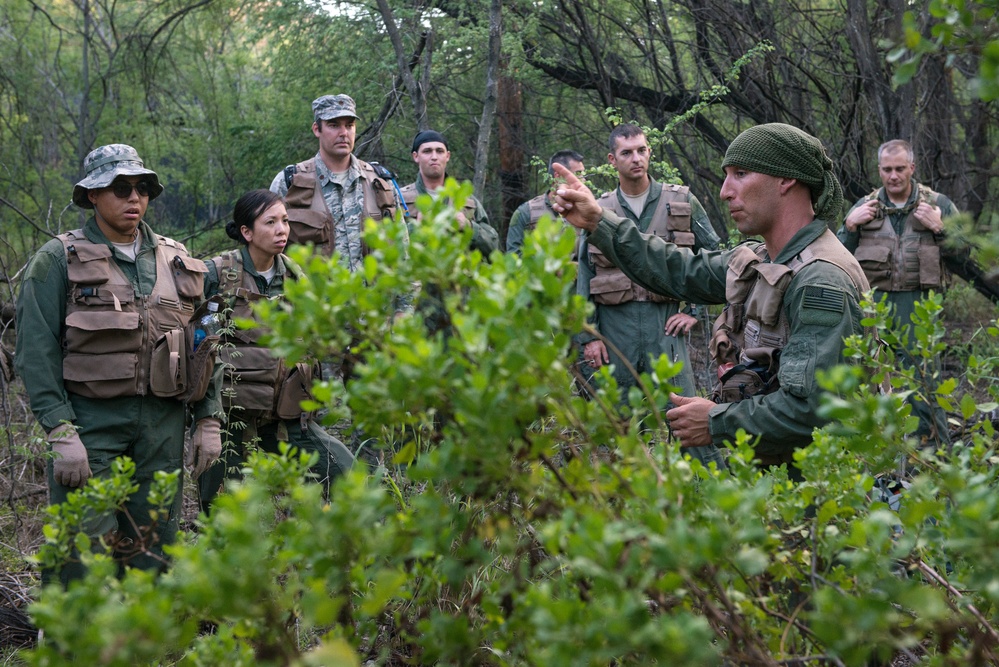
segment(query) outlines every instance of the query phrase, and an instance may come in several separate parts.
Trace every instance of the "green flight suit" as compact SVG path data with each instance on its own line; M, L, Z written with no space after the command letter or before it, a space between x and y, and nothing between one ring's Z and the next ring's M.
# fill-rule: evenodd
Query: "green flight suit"
M17 304L16 367L26 386L33 413L46 433L65 421L74 423L87 450L89 465L95 479L109 476L112 463L119 456L129 456L136 464L135 482L140 486L121 511L92 517L85 530L93 539L116 529L124 539L115 551L123 564L144 569L161 570L167 566L162 546L171 543L177 534L182 497L182 475L178 483L176 499L168 519L159 521L145 549L130 550L129 542L140 543L132 523L148 527L150 506L147 497L155 472L182 469L186 414L186 405L178 400L150 395L101 399L86 398L67 391L63 381L63 334L69 286L65 251L59 238L46 242L27 265ZM150 295L156 280L156 237L146 222L140 222L141 244L134 261L119 252L100 231L93 217L83 226L87 240L112 247L112 260L131 281L137 295ZM194 420L212 416L221 417L220 377L216 371L205 398L191 406ZM43 581L50 582L56 577L65 584L84 575L81 563L69 563L54 572L43 571ZM73 490L54 481L51 460L47 465L51 505L62 503Z
M901 362L910 367L916 364L912 352L915 343L912 319L915 310L915 304L928 298L929 290L903 290L885 291L875 288L874 297L877 301L884 297L893 310L895 327L906 327L909 335L909 349L896 351ZM931 408L925 401L910 397L908 401L920 422L915 436L931 438L934 432L939 434L941 443L950 443L945 411L937 405ZM906 203L900 207L891 202L882 186L875 193L888 220L898 237L903 233L905 222L911 211L918 204L919 184L913 179L911 183L911 193ZM844 224L836 234L848 250L855 253L862 237L860 231L850 232ZM943 219L956 215L958 210L951 200L942 194L935 193L935 205L939 207ZM851 207L850 212L866 202L870 197L863 197ZM944 252L942 258L945 264L952 258L951 254ZM934 239L943 242L944 234L935 234ZM940 369L939 359L932 367L937 373Z
M783 307L790 326L789 339L781 354L778 375L780 386L774 393L753 396L739 402L719 404L710 410L709 421L712 442L718 446L732 440L740 428L760 438L755 450L762 456L786 457L794 449L811 443L813 429L826 423L816 414L821 392L815 380L815 372L842 363L843 337L862 333L859 291L845 272L829 262L815 261L801 268L791 281L784 295ZM620 219L606 209L597 228L590 236L590 242L599 248L634 281L655 292L698 303L721 304L726 301L726 278L732 250L692 252L656 238L646 239L633 222ZM772 262L787 264L826 230L826 221L815 219L795 234ZM805 298L809 289L821 288L825 297L819 305ZM843 295L841 313L830 310L829 303L837 292Z
M629 388L637 384L635 377L614 351L615 346L627 361L638 373L650 372L652 360L664 354L673 362L682 362L684 368L669 381L680 388L680 395L696 396L696 389L688 353L686 338L666 334L664 330L667 320L680 311L680 304L675 301L658 303L650 301L631 301L617 305L596 304L591 323L609 342L607 349L610 363L614 365L613 375L625 396ZM702 206L694 195L689 194L687 200L691 205L691 230L695 237L694 251L713 250L719 246L719 239L714 231ZM618 204L641 232L646 232L660 203L663 185L650 178L651 182L647 200L641 216L637 216L617 188ZM590 299L590 281L597 273L587 250L587 236L584 232L580 245L576 290L578 295ZM690 454L706 463L713 460L721 466L722 458L715 447L691 448ZM576 339L581 348L597 338L585 332L577 335ZM584 373L589 365L583 362Z
M208 513L212 502L226 479L237 479L241 477L240 469L246 458L246 443L251 441L264 452L279 453L279 442L286 441L301 452L318 453L319 459L310 471L327 490L331 482L352 467L354 457L344 444L332 436L310 418L296 420L260 419L236 412L228 420L229 424L244 423L243 427L232 426L222 434L224 446L220 462L206 470L198 479L202 511ZM280 297L283 293L284 282L291 275L285 255L275 257L276 271L270 283L256 271L246 245L242 245L239 251L244 271L253 278L257 293L270 297ZM208 274L205 280L204 292L206 300L219 293L220 279L215 261L208 260ZM228 305L232 308L233 296Z

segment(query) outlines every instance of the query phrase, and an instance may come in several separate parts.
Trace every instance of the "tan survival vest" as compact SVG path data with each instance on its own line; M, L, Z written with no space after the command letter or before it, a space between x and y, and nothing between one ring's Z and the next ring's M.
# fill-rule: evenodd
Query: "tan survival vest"
M868 283L856 260L828 228L822 234L786 264L768 263L765 243L740 245L730 256L726 280L726 307L716 320L709 346L711 354L718 367L719 381L711 398L718 403L737 402L758 394L770 394L779 388L778 375L780 352L788 342L790 327L783 306L784 295L794 276L804 267L816 261L825 261L838 267L846 273L861 294L868 290ZM768 465L791 461L790 454L786 460L763 460Z
M193 400L203 397L210 373L199 375L200 391L193 394L188 369L195 355L187 328L195 311L195 303L202 299L203 281L207 268L201 260L190 257L182 243L156 235L156 281L149 296L140 295L113 258L113 251L108 245L88 241L82 229L58 235L66 255L69 286L65 318L63 376L65 389L88 398L109 398L148 395ZM205 358L210 368L212 358Z
M323 197L321 184L316 176L316 157L311 159L295 164L285 199L290 224L289 241L297 244L313 243L324 256L331 256L335 248L333 217ZM365 216L376 221L394 217L396 210L396 201L391 183L377 176L371 165L358 159L363 189L363 202ZM368 247L362 242L362 254L368 254Z
M400 189L401 196L406 205L406 217L415 220L417 216L418 212L415 202L420 194L415 182L405 186ZM462 212L468 221L473 223L477 208L474 198L468 197L463 205Z
M539 220L546 214L554 218L558 219L558 214L554 212L548 204L547 198L547 194L542 194L528 201L529 213L529 219L525 227L525 232L535 229Z
M885 291L909 291L939 289L946 285L948 274L942 261L939 244L933 233L915 218L914 211L921 201L936 207L940 195L922 185L918 185L918 195L913 203L902 209L894 209L884 206L878 198L879 188L864 198L864 202L874 200L879 202L877 217L859 228L860 238L854 255L863 269L872 287ZM901 236L897 235L889 217L898 212L905 214L904 226Z
M260 346L258 342L267 331L252 308L254 301L270 298L260 293L253 276L244 270L242 252L237 249L212 259L219 277L218 293L222 295L230 311L226 313L230 321L223 329L220 353L224 366L222 400L225 411L238 411L241 417L262 419L297 419L307 417L301 407L301 402L311 398L312 378L319 377L318 364L307 360L287 367L282 359L276 358L269 348ZM234 318L253 319L259 325L249 329L238 329L231 323ZM281 255L290 278L299 278L302 272L287 257Z
M617 305L632 301L675 302L672 298L652 292L635 283L595 246L588 245L589 258L595 269L595 275L590 281L590 295L595 303L606 305ZM653 217L645 234L654 235L682 247L693 248L697 241L691 229L691 205L689 201L689 188L685 186L664 184ZM601 207L612 211L622 218L628 218L618 201L617 188L601 196L598 203Z

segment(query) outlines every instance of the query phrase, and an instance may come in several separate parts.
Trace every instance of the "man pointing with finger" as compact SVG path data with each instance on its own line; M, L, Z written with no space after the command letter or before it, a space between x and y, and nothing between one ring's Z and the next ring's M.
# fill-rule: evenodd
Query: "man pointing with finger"
M740 428L757 437L756 456L765 465L789 464L789 475L801 478L791 466L793 450L811 443L812 430L825 422L817 413L819 393L814 371L841 363L844 337L861 332L859 298L869 287L858 263L829 230L826 221L835 218L842 204L842 190L819 140L789 125L775 123L749 128L732 142L721 165L726 175L720 192L738 229L745 235L763 237L730 250L693 252L660 239L643 238L635 224L601 208L587 188L564 169L558 172L567 182L557 195L555 207L570 223L589 232L589 240L634 281L650 290L697 303L726 303L725 311L715 324L710 347L720 372L713 398L671 396L675 407L666 414L682 447L725 444Z

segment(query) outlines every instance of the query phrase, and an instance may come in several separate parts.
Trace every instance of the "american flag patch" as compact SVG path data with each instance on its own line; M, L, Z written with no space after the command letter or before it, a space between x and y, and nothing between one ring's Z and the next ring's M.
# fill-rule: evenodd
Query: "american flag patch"
M814 286L807 286L804 291L803 304L803 308L817 309L840 313L844 312L844 295L842 291L834 289Z

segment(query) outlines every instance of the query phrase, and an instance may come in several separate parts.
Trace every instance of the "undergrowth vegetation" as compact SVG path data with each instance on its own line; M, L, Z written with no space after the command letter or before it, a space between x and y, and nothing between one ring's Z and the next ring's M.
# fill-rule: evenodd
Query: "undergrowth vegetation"
M76 544L91 567L87 579L65 591L53 586L39 592L30 612L46 639L20 657L28 664L177 665L670 665L885 664L901 655L928 665L999 664L999 508L995 429L986 415L996 407L998 356L979 356L967 376L979 393L962 398L951 383L907 377L869 335L849 340L848 363L823 376L825 415L836 420L795 456L806 481L793 485L784 470L759 470L748 436L731 443L728 471L706 470L670 441L662 413L676 368L664 357L628 398L633 410L617 413L618 393L606 371L602 390L590 401L573 392L571 336L584 324L587 306L573 292L574 269L568 259L576 236L556 223L542 220L522 255L495 255L490 264L467 250L469 230L459 231L451 208L421 200L426 223L413 232L405 262L401 226L386 225L366 235L372 252L358 273L301 251L295 255L307 279L286 286L288 304L272 304L265 314L280 354L328 357L350 346L361 361L347 387L327 382L315 392L331 423L348 412L365 433L379 435L393 465L371 472L359 467L337 483L327 504L318 486L301 481L309 461L294 452L249 457L246 479L218 498L215 511L170 549L174 566L158 579L137 570L120 579L105 552L87 549L75 514L88 504L114 503L130 483L127 463L104 485L91 484L71 505L53 511L39 559L61 559ZM910 435L916 424L903 397L913 389L960 415L968 427L949 452L919 451ZM435 287L451 328L429 339L421 312L391 318L393 299L416 284ZM943 334L938 297L923 308L915 334L930 354L938 354ZM878 475L897 471L902 460L911 484L898 501L899 479L876 484ZM886 334L884 306L867 303L868 326ZM449 193L460 200L471 189L451 184ZM891 394L877 392L883 380L895 386ZM165 490L158 499L164 509L172 500ZM995 323L982 336L999 336Z

